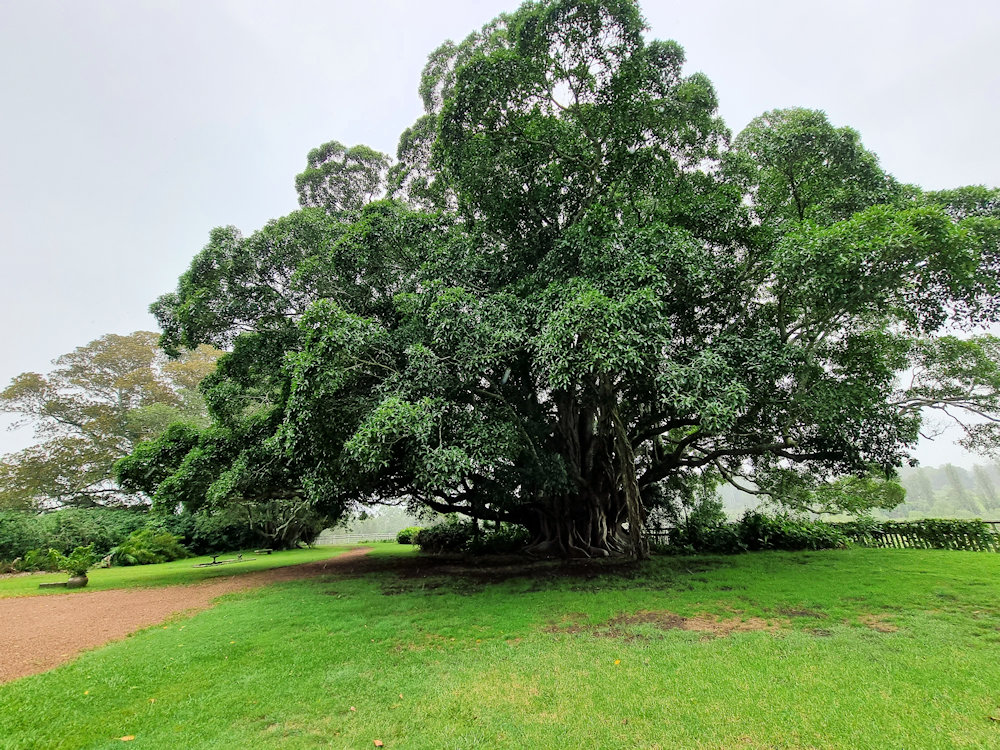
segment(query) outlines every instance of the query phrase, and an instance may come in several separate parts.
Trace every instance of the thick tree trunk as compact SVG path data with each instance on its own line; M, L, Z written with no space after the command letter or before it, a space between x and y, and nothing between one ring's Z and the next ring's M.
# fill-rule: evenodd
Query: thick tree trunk
M635 471L635 457L628 435L622 422L616 404L611 413L611 417L615 430L615 440L616 450L619 460L621 482L627 510L630 542L632 555L637 559L647 559L649 555L648 545L642 533L643 522L639 489Z
M534 505L534 517L527 522L536 537L527 550L531 554L577 557L631 556L640 559L648 557L648 548L643 535L643 512L635 468L636 459L619 413L615 396L608 386L602 385L603 408L580 404L571 393L557 396L558 440L573 490L564 494L541 499Z
M565 495L553 499L552 503L535 508L535 521L529 525L535 535L534 541L526 550L529 554L580 558L619 557L630 555L632 543L623 523L629 514L622 498L606 494L589 493L578 495Z

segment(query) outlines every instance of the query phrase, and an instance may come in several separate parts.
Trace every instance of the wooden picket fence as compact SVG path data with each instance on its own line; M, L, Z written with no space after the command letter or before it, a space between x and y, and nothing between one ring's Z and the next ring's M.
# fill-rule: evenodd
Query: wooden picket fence
M853 524L838 524L842 531L858 545L867 547L888 548L949 549L1000 552L1000 521L956 521L940 519L924 519L919 521L891 521L878 524L870 528Z

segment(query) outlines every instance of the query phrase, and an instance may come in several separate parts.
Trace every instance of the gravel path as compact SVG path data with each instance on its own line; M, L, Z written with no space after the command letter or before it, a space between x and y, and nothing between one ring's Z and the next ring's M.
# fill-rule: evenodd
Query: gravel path
M48 670L73 659L81 652L122 638L135 631L158 623L174 615L209 608L220 595L274 583L351 570L371 548L358 548L329 559L232 576L194 584L145 589L108 590L59 595L0 598L0 683Z

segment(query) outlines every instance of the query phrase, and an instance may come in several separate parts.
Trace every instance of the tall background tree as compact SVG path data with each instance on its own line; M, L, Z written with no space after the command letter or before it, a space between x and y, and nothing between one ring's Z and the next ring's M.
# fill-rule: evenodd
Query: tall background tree
M900 502L894 476L915 445L927 407L971 411L989 420L1000 412L993 338L948 335L996 322L1000 233L995 192L980 187L927 195L888 176L852 129L834 127L822 112L794 109L766 112L734 139L716 114L716 95L705 75L684 73L684 51L674 42L646 41L638 6L629 0L543 0L496 19L460 44L447 43L430 55L421 85L426 113L401 139L396 163L386 171L387 199L378 200L385 161L365 150L321 147L298 182L304 208L249 236L218 229L173 293L153 304L168 348L206 343L235 347L206 390L217 429L226 429L231 451L198 481L182 471L206 446L166 445L158 493L171 489L236 502L245 488L262 488L336 517L357 503L400 502L525 526L535 534L535 552L588 556L646 553L641 529L650 515L697 486L719 480L767 494L793 508L856 511ZM971 423L970 439L989 448L994 434Z
M0 410L18 415L20 425L35 425L36 444L0 459L0 507L34 509L66 506L117 505L135 503L140 499L122 489L113 482L113 462L130 453L141 441L156 437L172 422L207 425L207 411L197 385L214 368L219 352L204 344L170 361L158 347L158 334L142 331L125 336L109 334L56 359L49 374L22 373L0 393Z

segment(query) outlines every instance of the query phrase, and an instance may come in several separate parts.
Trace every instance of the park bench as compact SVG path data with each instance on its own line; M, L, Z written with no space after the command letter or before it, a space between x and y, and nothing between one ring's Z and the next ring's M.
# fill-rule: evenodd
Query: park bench
M207 567L232 563L244 562L242 553L238 554L236 558L221 560L217 559L222 556L222 552L218 554L212 555L212 562L196 564L192 567Z

